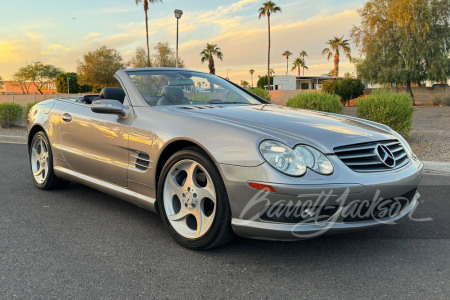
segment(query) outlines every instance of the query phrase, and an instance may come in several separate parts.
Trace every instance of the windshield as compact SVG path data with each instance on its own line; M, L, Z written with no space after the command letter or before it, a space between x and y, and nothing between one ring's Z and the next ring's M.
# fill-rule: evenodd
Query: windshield
M154 106L177 105L199 105L222 104L262 104L258 100L225 80L213 75L189 71L181 70L173 70L137 71L129 73L131 79L148 104Z

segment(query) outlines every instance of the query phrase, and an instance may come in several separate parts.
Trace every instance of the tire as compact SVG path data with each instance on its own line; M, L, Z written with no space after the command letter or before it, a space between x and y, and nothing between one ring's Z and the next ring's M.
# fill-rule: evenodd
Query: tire
M158 209L162 220L169 233L176 242L185 247L195 250L202 250L211 249L226 244L235 237L231 227L231 211L225 187L219 172L213 161L209 158L205 152L198 148L186 148L172 155L165 164L159 177L157 193Z
M48 139L44 131L39 131L34 135L29 147L29 157L30 167L32 175L33 181L37 187L43 190L48 190L67 187L69 182L60 179L55 175L53 167L53 159L52 150Z

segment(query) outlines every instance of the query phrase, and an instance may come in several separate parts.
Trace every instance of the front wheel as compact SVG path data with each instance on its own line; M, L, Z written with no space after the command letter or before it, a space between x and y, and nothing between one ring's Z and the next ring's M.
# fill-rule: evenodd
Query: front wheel
M217 247L226 243L232 239L234 235L231 228L231 212L225 187L218 171L214 164L203 151L197 148L188 148L174 154L165 164L160 177L158 187L158 205L161 218L172 237L180 244L190 249L201 250Z
M53 157L51 148L50 144L46 135L43 131L38 131L34 136L30 145L29 151L29 155L31 171L33 176L33 180L36 186L41 189L46 190L65 187L68 185L68 182L57 178L54 172L53 167Z

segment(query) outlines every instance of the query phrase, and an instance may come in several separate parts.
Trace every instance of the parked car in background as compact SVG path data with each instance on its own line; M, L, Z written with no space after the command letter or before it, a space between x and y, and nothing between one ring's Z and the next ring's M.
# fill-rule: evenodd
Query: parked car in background
M435 87L448 87L450 86L446 83L442 84L443 83L439 84L437 83L432 85L433 89Z

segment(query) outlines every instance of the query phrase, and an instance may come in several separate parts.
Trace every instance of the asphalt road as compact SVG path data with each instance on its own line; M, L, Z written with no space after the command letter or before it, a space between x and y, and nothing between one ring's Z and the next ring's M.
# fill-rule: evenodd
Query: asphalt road
M65 190L47 192L36 189L30 178L25 145L0 144L0 299L107 299L192 298L352 298L403 299L420 298L449 299L450 292L450 176L426 175L421 186L422 201L415 213L414 218L432 217L433 221L421 222L404 219L396 225L388 225L367 231L322 237L300 242L268 242L239 238L226 247L206 252L194 252L178 246L165 232L158 216L132 205L75 183Z

